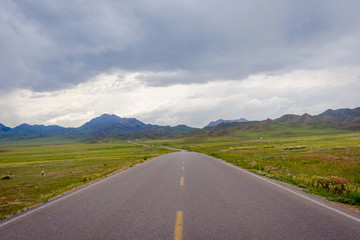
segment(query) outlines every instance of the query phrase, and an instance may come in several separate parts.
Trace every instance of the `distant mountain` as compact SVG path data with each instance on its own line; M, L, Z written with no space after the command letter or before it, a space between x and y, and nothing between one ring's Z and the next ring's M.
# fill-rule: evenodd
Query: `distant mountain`
M77 134L83 137L90 138L102 138L106 137L127 138L142 138L146 137L148 138L170 136L177 135L189 132L195 129L184 125L175 126L175 127L153 125L144 123L134 118L122 118L115 115L104 114L99 117L95 118L81 126L78 130Z
M302 125L304 124L308 126L315 126L319 124L321 124L321 120L318 119L306 113L302 115L286 114L281 117L272 121L272 124L280 124L290 126L298 125Z
M4 125L0 123L0 132L7 132L11 131L11 128Z
M330 126L334 128L340 129L351 130L356 130L360 129L360 107L356 107L358 108L351 109L347 108L335 110L329 109L326 111L318 115L314 116L315 117Z
M324 112L320 114L315 116L316 117L321 119L330 118L347 118L356 117L360 117L360 107L356 107L358 108L351 109L347 108L334 110L330 109L329 109Z
M273 120L269 119L261 121L236 122L222 123L214 126L206 127L200 130L194 131L193 135L204 136L253 136L249 133L263 134L272 132L277 135L286 136L295 135L303 131L319 129L327 130L331 129L346 130L360 130L360 108L355 108L353 109L344 109L332 110L330 109L318 115L313 116L306 113L302 115L286 114L279 118Z
M196 130L196 128L192 128L185 125L180 125L173 127L167 126L163 126L151 125L151 128L148 129L144 131L139 132L135 132L129 136L131 136L131 138L144 138L163 137L171 137L182 136L195 130Z
M45 137L60 136L66 138L73 138L81 140L95 140L107 138L118 138L122 139L133 138L141 138L145 137L149 138L166 136L169 137L190 132L195 129L182 125L174 127L153 125L144 123L134 118L122 118L115 115L104 114L93 119L78 128L66 128L54 125L52 126L36 125L22 124L12 129L1 124L0 125L0 137L6 137L12 139L27 139Z
M80 127L76 128L66 128L54 125L50 126L22 124L12 129L0 123L0 138L6 138L15 140L20 139L28 139L54 136L59 137L86 141L89 140L98 140L106 138L117 138L124 139L147 138L172 137L189 136L221 136L225 135L234 136L242 136L245 131L260 134L276 130L275 133L285 136L295 135L303 130L321 129L360 130L360 107L352 109L348 109L328 110L318 115L312 116L306 113L302 115L286 114L279 118L273 120L269 119L262 121L247 121L246 119L228 120L224 120L220 119L209 124L204 129L197 129L182 125L175 126L175 127L146 124L134 118L122 118L115 115L104 114L91 120Z
M120 128L126 130L134 131L139 130L146 128L146 124L145 124L138 120L134 118L122 118L115 115L104 114L99 117L95 118L81 126L80 128L83 129L93 129L107 127L112 126Z
M91 138L92 137L98 138L107 137L123 137L135 132L143 131L147 129L151 128L152 125L147 125L138 120L134 118L123 118L113 115L104 114L99 117L95 118L81 126L78 130L78 135Z
M302 127L322 129L323 128L332 128L344 130L360 130L360 107L352 109L344 109L332 110L330 109L318 115L313 116L306 113L302 115L286 114L281 117L274 120L270 120L270 119L260 122L259 125L279 125L291 127Z
M66 128L54 125L48 126L40 125L36 125L22 124L14 128L5 127L5 126L1 124L3 126L0 126L2 134L1 135L5 137L18 138L22 139L26 138L30 138L47 137L57 135L63 135L68 133L72 131L72 128Z
M331 128L345 130L360 130L360 107L352 109L344 109L332 110L330 109L318 115L313 116L306 113L302 115L287 114L277 119L273 120L267 120L267 125L279 125L291 127L303 127L317 129ZM263 120L260 124L266 124Z
M4 125L0 123L0 137L6 137L10 134L12 129L11 128Z
M215 121L212 121L207 125L204 127L210 127L218 125L222 123L240 122L249 122L248 120L244 118L239 118L241 119L231 120L227 120L219 119Z

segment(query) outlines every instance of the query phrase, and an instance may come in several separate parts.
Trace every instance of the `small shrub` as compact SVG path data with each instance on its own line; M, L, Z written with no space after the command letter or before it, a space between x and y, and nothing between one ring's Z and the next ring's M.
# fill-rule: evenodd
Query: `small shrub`
M360 199L360 193L358 193L358 187L351 184L350 184L348 180L344 178L335 176L329 177L313 176L311 177L303 175L299 175L293 177L294 180L300 183L318 190L328 192L334 195L348 195L352 194Z
M90 181L92 179L89 177L85 177L83 180L83 182Z
M353 192L348 194L349 198L350 198L356 202L356 204L360 205L360 192Z

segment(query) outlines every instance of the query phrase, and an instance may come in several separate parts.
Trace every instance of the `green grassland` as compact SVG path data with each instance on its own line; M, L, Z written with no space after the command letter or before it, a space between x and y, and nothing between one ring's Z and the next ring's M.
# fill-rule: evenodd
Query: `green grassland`
M0 218L3 219L8 216L23 210L29 207L45 201L64 192L119 170L132 166L145 160L170 152L168 149L153 147L153 148L136 145L123 141L111 141L95 143L83 143L63 144L63 140L55 141L48 139L48 141L40 140L8 142L2 141L0 147Z
M215 137L204 137L194 136L182 139L154 140L142 141L149 144L170 146L174 147L202 153L224 160L233 164L250 170L258 174L279 180L291 183L304 188L308 191L314 193L324 196L331 200L350 204L360 206L360 132L351 132L331 130L318 130L286 129L287 131L281 128L269 132L243 131L234 132L231 136L227 135Z
M268 177L294 184L310 192L322 195L332 200L350 204L360 207L360 131L355 132L332 129L312 129L305 126L279 126L267 125L248 129L234 128L204 129L188 137L182 138L141 140L137 142L156 146L146 147L112 139L91 143L79 143L77 139L64 139L60 137L12 141L0 138L0 215L1 219L35 205L76 187L105 176L118 170L127 168L150 158L171 152L159 146L174 147L202 153L221 159Z

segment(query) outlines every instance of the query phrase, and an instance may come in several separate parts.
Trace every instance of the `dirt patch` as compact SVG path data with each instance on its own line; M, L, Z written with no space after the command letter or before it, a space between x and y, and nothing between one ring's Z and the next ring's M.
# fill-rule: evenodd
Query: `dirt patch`
M227 149L223 149L223 150L218 151L220 152L229 152L231 150Z
M270 166L265 166L265 169L268 170L272 170L273 171L278 170L278 167Z

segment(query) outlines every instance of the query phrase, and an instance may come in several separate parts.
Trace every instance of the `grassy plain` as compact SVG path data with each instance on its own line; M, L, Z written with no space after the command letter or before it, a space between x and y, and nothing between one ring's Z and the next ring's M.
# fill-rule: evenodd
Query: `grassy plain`
M360 206L360 132L327 131L304 131L298 130L290 133L290 137L279 132L265 133L260 134L252 132L235 133L233 136L211 137L190 137L181 139L163 140L150 140L144 142L149 144L171 146L205 154L222 159L235 165L245 168L262 175L297 185L306 189L310 192L322 195L332 200L350 204Z
M223 135L217 131L216 136L197 135L185 138L153 140L139 140L139 142L156 146L151 148L133 144L123 141L112 141L92 143L72 143L68 140L60 139L45 139L12 141L0 140L0 215L1 219L35 205L76 187L107 175L122 168L126 168L150 158L164 154L171 151L157 146L168 146L206 154L229 162L265 176L294 184L303 188L310 192L322 195L332 200L360 206L360 133L335 130L331 129L312 130L299 128L276 127L249 131L238 130L230 133L225 131Z
M119 141L92 143L81 143L65 144L61 141L34 141L0 142L0 218L3 219L8 216L23 210L29 207L45 201L64 192L86 183L107 175L120 169L129 167L144 160L170 152L170 150L154 147L153 148L136 145L123 141ZM54 142L58 145L48 145Z

